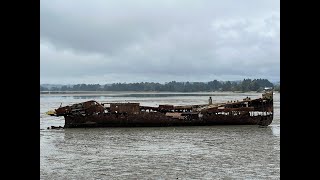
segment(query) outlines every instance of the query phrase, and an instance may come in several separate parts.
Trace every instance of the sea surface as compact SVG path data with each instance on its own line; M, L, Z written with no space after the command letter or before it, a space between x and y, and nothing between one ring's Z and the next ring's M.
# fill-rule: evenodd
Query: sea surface
M274 93L274 119L272 124L265 128L260 128L256 125L212 126L182 127L175 127L95 128L69 129L47 129L49 126L64 126L64 117L53 117L46 115L47 111L52 110L58 107L89 100L96 100L100 102L138 102L142 105L155 106L162 104L186 105L207 103L210 95L214 103L223 102L234 100L241 100L246 97L256 98L261 97L261 93L234 93L230 92L192 93L131 93L107 92L96 94L46 94L40 95L40 179L132 179L280 179L280 93Z

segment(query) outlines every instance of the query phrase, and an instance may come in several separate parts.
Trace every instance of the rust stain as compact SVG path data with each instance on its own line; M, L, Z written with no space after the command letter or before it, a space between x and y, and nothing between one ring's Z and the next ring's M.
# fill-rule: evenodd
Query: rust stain
M201 105L176 106L172 105L159 105L158 107L144 106L140 106L140 103L99 103L93 100L57 108L54 113L49 115L60 116L64 116L65 120L65 128L82 127L124 127L147 126L186 126L191 125L195 126L204 125L257 125L267 126L270 125L273 119L273 90L266 90L261 96L263 97L255 99L245 98L241 101L236 101L217 104L212 104L212 100L209 97L209 103Z

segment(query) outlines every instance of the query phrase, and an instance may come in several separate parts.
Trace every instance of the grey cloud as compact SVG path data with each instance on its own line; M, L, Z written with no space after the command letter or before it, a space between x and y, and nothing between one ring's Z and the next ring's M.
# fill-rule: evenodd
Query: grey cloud
M273 1L167 1L108 1L41 1L40 18L41 37L40 48L41 69L40 70L42 82L68 81L76 83L86 81L97 83L107 81L121 82L138 81L168 81L172 80L195 81L205 81L222 78L240 79L248 77L257 78L279 79L280 45L280 26L279 1Z

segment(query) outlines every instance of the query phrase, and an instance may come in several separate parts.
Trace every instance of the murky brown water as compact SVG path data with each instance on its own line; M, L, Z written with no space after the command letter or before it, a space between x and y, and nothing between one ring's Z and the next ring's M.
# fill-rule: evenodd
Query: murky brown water
M266 128L258 128L258 126L215 126L193 127L170 127L148 128L99 128L48 130L46 128L53 125L55 126L64 125L63 117L49 117L44 113L59 106L61 102L65 105L92 99L107 102L139 102L143 105L156 106L160 104L172 104L176 105L193 104L203 104L207 102L208 97L212 96L214 102L222 102L230 100L241 100L247 96L254 98L261 96L261 93L193 93L189 94L145 95L115 93L115 94L92 96L55 96L45 95L41 96L40 113L40 179L178 179L280 179L280 96L277 92L274 97L275 114L273 123Z

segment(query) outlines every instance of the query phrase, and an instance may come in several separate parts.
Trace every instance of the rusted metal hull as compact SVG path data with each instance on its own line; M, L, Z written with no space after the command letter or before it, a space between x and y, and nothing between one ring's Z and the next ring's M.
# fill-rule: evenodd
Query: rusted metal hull
M271 124L273 119L273 93L269 91L263 94L261 98L254 99L246 98L241 101L237 101L218 104L212 104L211 99L209 99L209 104L199 105L178 106L170 105L159 105L159 107L140 106L140 103L99 103L93 100L68 106L60 107L55 110L55 116L64 116L65 120L65 128L88 127L151 127L174 126L197 126L220 125L256 125L267 126ZM105 105L110 105L106 107Z
M153 113L146 113L126 115L124 114L102 114L86 116L78 115L71 115L65 116L65 128L93 127L155 127L178 126L198 126L221 125L261 125L266 126L271 124L274 115L259 116L241 115L205 115L201 118L192 118L187 116L183 119L174 118L166 116L163 113L155 112Z

